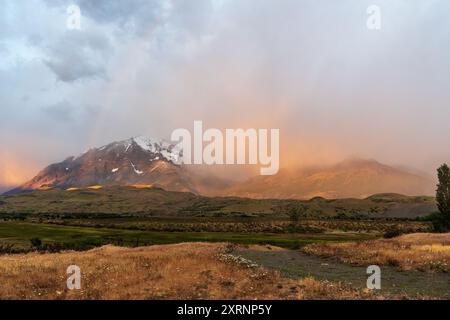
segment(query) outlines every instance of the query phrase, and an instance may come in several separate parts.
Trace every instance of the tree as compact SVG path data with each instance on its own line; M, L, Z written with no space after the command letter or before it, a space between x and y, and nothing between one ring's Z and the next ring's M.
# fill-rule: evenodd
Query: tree
M436 195L436 200L438 208L442 215L446 218L448 226L450 226L450 169L447 164L443 164L442 166L438 168L437 173L438 171L438 178L439 182L437 186Z

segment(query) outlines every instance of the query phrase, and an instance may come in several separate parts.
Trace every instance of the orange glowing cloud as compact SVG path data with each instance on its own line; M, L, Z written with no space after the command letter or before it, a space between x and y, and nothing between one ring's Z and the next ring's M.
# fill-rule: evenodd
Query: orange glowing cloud
M16 156L16 155L4 151L0 151L0 185L7 186L15 186L19 185L29 179L37 172L37 168L29 162Z

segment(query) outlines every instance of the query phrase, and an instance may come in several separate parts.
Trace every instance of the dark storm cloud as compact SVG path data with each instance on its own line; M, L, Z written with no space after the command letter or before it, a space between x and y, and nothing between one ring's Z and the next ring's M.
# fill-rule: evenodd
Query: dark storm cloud
M133 33L141 34L149 28L151 28L158 24L162 17L165 9L165 4L171 1L128 0L127 1L119 0L67 0L45 0L48 5L55 7L66 7L72 4L76 4L80 7L82 16L87 17L98 23L105 24L112 24Z
M100 24L110 24L115 26L126 32L128 35L133 34L139 36L146 36L154 30L155 28L164 24L169 20L171 26L181 31L193 34L196 32L202 32L206 22L211 18L211 14L213 10L213 1L205 0L198 0L194 1L188 0L95 0L45 0L48 5L55 7L65 8L72 4L77 4L80 8L82 17L86 17Z
M95 1L87 0L79 0L78 2L82 12L97 21L103 23L114 22L123 25L130 23L134 24L138 27L146 24L151 23L157 19L159 11L161 10L161 1L135 0L121 1L123 0L99 0Z
M60 81L67 82L73 82L79 80L93 78L107 78L106 65L108 59L111 55L113 49L108 38L100 34L94 34L81 31L70 31L50 45L47 49L48 53L48 58L44 59L44 64L50 68Z

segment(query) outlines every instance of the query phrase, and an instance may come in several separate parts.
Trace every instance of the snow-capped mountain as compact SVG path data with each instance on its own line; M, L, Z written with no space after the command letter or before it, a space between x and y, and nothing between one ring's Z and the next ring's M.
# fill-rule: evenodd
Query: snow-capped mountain
M118 142L114 142L99 148L90 149L78 157L71 157L59 163L52 164L41 171L33 179L8 193L14 193L27 190L54 188L59 188L63 189L99 185L105 186L112 185L124 185L147 184L155 185L171 191L185 191L198 193L211 187L211 183L187 170L184 166L180 165L182 154L182 150L179 146L166 141L140 136Z
M401 169L388 166L372 160L353 159L344 161L333 166L297 169L283 169L275 176L256 176L241 182L224 180L210 171L197 170L191 167L181 164L182 150L179 146L166 141L140 136L91 149L77 157L71 157L61 162L50 165L37 174L34 178L8 193L12 194L28 190L55 188L63 189L96 186L127 185L136 185L141 184L158 186L166 190L189 192L209 196L233 196L255 198L285 198L307 199L318 196L329 198L363 198L378 193L398 193L408 195L433 195L436 183L430 178Z
M147 137L143 136L138 136L118 143L125 145L125 153L135 144L143 150L148 151L150 155L154 155L153 160L162 160L164 159L171 162L175 164L181 164L182 153L182 149L179 145L168 142L165 140L157 140Z

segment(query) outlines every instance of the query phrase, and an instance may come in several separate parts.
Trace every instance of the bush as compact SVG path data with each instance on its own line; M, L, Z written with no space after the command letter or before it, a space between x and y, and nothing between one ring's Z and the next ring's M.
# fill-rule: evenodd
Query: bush
M403 233L398 229L390 229L386 231L383 236L384 238L389 239L397 237L401 235Z
M41 247L42 243L41 239L37 238L34 238L30 239L30 240L32 247L37 248Z
M450 230L450 223L447 218L447 215L438 211L427 216L427 220L431 221L432 225L432 231L441 233L446 232Z

